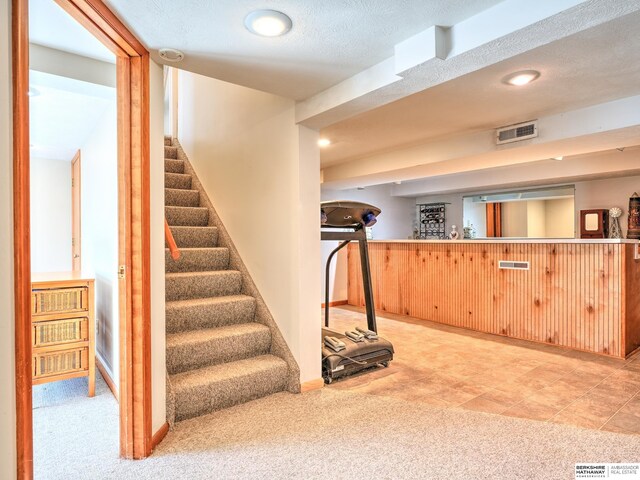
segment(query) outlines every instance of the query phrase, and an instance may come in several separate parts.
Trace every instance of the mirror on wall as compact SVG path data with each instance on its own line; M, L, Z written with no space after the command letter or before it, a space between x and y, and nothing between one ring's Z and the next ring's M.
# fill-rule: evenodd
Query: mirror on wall
M575 238L575 188L571 186L563 186L506 192L490 193L463 197L463 218L465 235L477 238L501 237L506 238Z

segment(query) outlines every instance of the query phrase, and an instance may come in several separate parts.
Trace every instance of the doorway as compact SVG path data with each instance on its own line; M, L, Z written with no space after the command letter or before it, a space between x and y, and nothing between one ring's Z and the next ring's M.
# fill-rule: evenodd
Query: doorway
M61 7L116 55L117 119L118 240L120 337L120 383L119 387L120 437L120 455L127 458L143 458L150 454L152 445L151 424L150 354L149 165L149 53L100 0L54 0ZM29 0L12 0L13 79L14 217L14 237L15 259L14 266L16 340L16 414L18 479L33 479L33 451L31 305L30 191L29 80Z
M81 271L82 262L81 259L81 194L82 193L81 186L82 179L81 174L81 154L79 149L71 162L71 179L72 201L72 246L72 271Z

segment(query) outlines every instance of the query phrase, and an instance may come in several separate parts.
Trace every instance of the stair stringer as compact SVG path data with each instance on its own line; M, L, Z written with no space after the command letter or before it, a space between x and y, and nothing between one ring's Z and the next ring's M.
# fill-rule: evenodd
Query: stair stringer
M177 159L184 161L185 167L184 173L192 176L192 189L200 190L200 205L207 208L209 212L208 226L215 226L218 230L218 246L229 248L229 269L240 271L242 278L242 288L241 293L252 297L256 300L255 321L269 327L272 339L269 353L282 359L287 363L288 373L287 390L292 393L300 393L300 369L281 332L258 289L224 225L212 204L205 189L178 140L174 138L172 143L177 149Z

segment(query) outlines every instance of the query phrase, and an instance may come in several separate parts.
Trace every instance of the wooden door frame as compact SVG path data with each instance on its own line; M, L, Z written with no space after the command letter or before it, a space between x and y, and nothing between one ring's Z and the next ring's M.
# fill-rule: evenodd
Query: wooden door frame
M150 298L150 202L149 181L150 159L149 130L149 53L136 38L100 0L53 0L106 45L116 56L118 127L119 262L124 268L124 277L119 281L120 306L120 454L127 458L143 458L149 455L152 449L151 405ZM33 479L33 451L30 322L31 273L30 252L30 209L29 86L28 0L12 0L13 164L15 326L17 479Z
M72 197L72 271L82 271L81 243L81 207L82 203L81 198L82 191L81 184L81 152L79 149L71 160ZM79 251L79 268L75 268L75 261L74 252ZM77 193L78 198L77 201L78 207L76 210L76 204L74 194L74 188L78 188ZM74 175L74 169L76 163L78 170L78 175Z

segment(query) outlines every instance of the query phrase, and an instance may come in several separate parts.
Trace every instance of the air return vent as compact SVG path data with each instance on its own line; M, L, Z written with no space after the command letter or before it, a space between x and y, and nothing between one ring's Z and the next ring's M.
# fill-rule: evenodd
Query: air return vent
M499 145L533 138L538 136L537 122L536 120L523 123L500 128L496 129L496 143Z
M529 270L530 266L529 262L523 261L504 261L500 260L499 263L499 269L520 270Z

